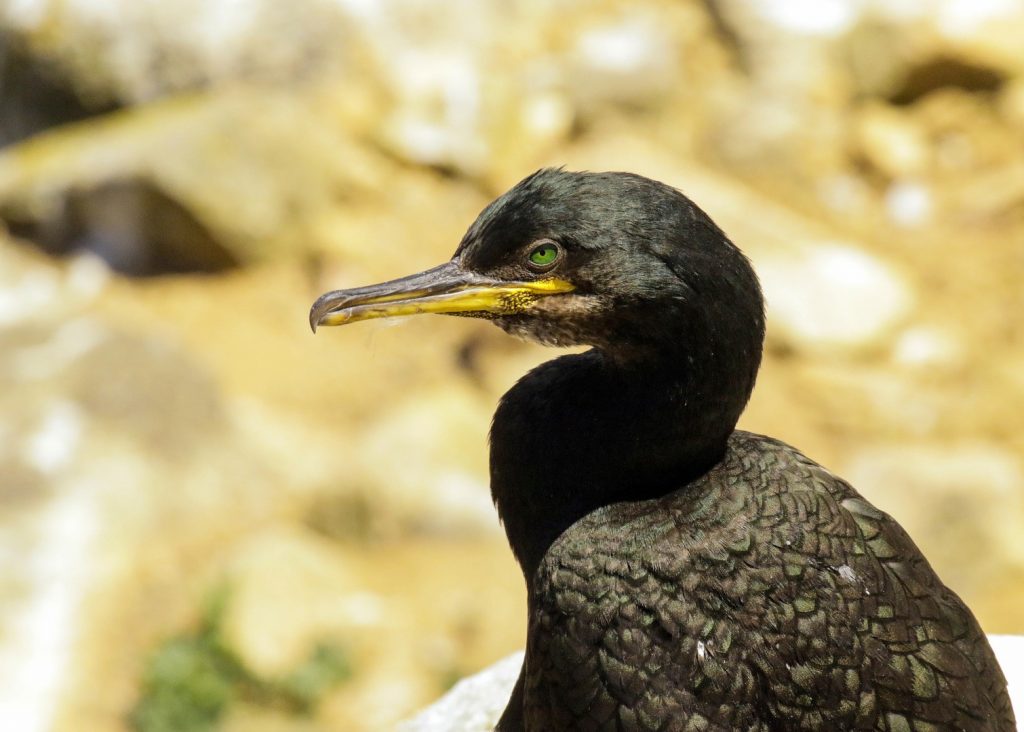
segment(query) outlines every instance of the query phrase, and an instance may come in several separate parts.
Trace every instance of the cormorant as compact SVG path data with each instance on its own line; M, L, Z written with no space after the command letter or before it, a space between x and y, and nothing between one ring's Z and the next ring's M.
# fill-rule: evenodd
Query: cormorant
M528 587L528 633L524 666L498 728L501 732L585 730L1015 730L1003 674L972 612L939 578L902 528L843 481L783 442L734 429L754 385L764 337L763 298L750 262L700 208L674 188L636 175L543 169L525 179L488 206L468 230L451 260L425 272L378 285L326 293L311 308L312 327L419 313L444 313L488 318L508 332L552 345L591 345L585 353L563 356L535 368L503 396L494 418L490 441L491 493Z

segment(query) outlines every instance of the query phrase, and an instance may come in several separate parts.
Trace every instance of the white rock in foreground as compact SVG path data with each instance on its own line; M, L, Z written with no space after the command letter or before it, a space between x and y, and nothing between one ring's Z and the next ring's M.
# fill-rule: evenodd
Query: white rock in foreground
M400 726L397 732L489 732L493 729L506 705L522 665L524 654L521 650L513 654L474 675L461 680L443 697Z
M442 698L399 727L399 732L491 732L502 712L516 680L524 654L519 651L480 672L459 682ZM990 635L989 639L1009 683L1011 698L1019 721L1024 715L1024 636Z
M989 641L996 654L1004 674L1007 680L1012 703L1018 723L1018 730L1024 729L1024 673L1024 636L998 635L989 635Z

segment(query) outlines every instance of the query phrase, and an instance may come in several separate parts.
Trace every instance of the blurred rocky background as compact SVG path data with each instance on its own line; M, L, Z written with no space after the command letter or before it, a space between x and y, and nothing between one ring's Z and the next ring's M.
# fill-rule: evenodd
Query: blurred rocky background
M321 291L391 278L444 260L483 204L540 165L632 170L677 185L707 209L756 262L770 301L767 363L741 426L784 438L845 477L901 521L990 632L1024 632L1024 114L1024 8L1018 0L519 0L386 0L1 0L0 5L0 715L0 727L26 732L385 730L468 674L518 648L524 636L523 586L488 500L485 435L496 399L526 369L552 355L479 322L439 317L310 334L305 313Z

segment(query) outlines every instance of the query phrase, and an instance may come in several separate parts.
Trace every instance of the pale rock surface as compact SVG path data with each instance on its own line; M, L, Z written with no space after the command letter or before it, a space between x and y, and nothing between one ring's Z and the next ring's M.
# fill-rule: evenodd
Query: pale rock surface
M679 80L679 66L677 59L681 49L679 40L656 14L640 10L581 29L569 53L569 89L575 101L587 108L602 102L646 104L669 92Z
M916 227L926 224L931 220L934 206L932 193L928 186L918 181L910 179L903 179L895 182L885 190L884 202L889 218L896 224L902 227Z
M792 254L781 253L764 257L757 262L759 275L765 291L770 323L797 349L815 351L836 350L851 351L879 344L910 311L915 299L910 285L896 270L874 255L848 245L826 242Z
M963 345L952 333L940 326L917 325L906 329L897 338L893 348L892 357L894 362L902 366L914 369L945 368L961 365L965 356Z

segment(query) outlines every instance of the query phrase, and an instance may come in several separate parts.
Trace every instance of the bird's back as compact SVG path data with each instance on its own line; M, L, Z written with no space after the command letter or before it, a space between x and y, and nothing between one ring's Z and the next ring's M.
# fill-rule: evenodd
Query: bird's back
M870 505L845 483L789 446L761 436L736 431L722 462L701 478L662 499L616 504L597 509L573 525L551 546L534 577L526 663L523 676L523 717L526 730L821 730L825 729L938 730L1015 730L1005 680L974 617L958 597L941 582L910 538L892 518Z

